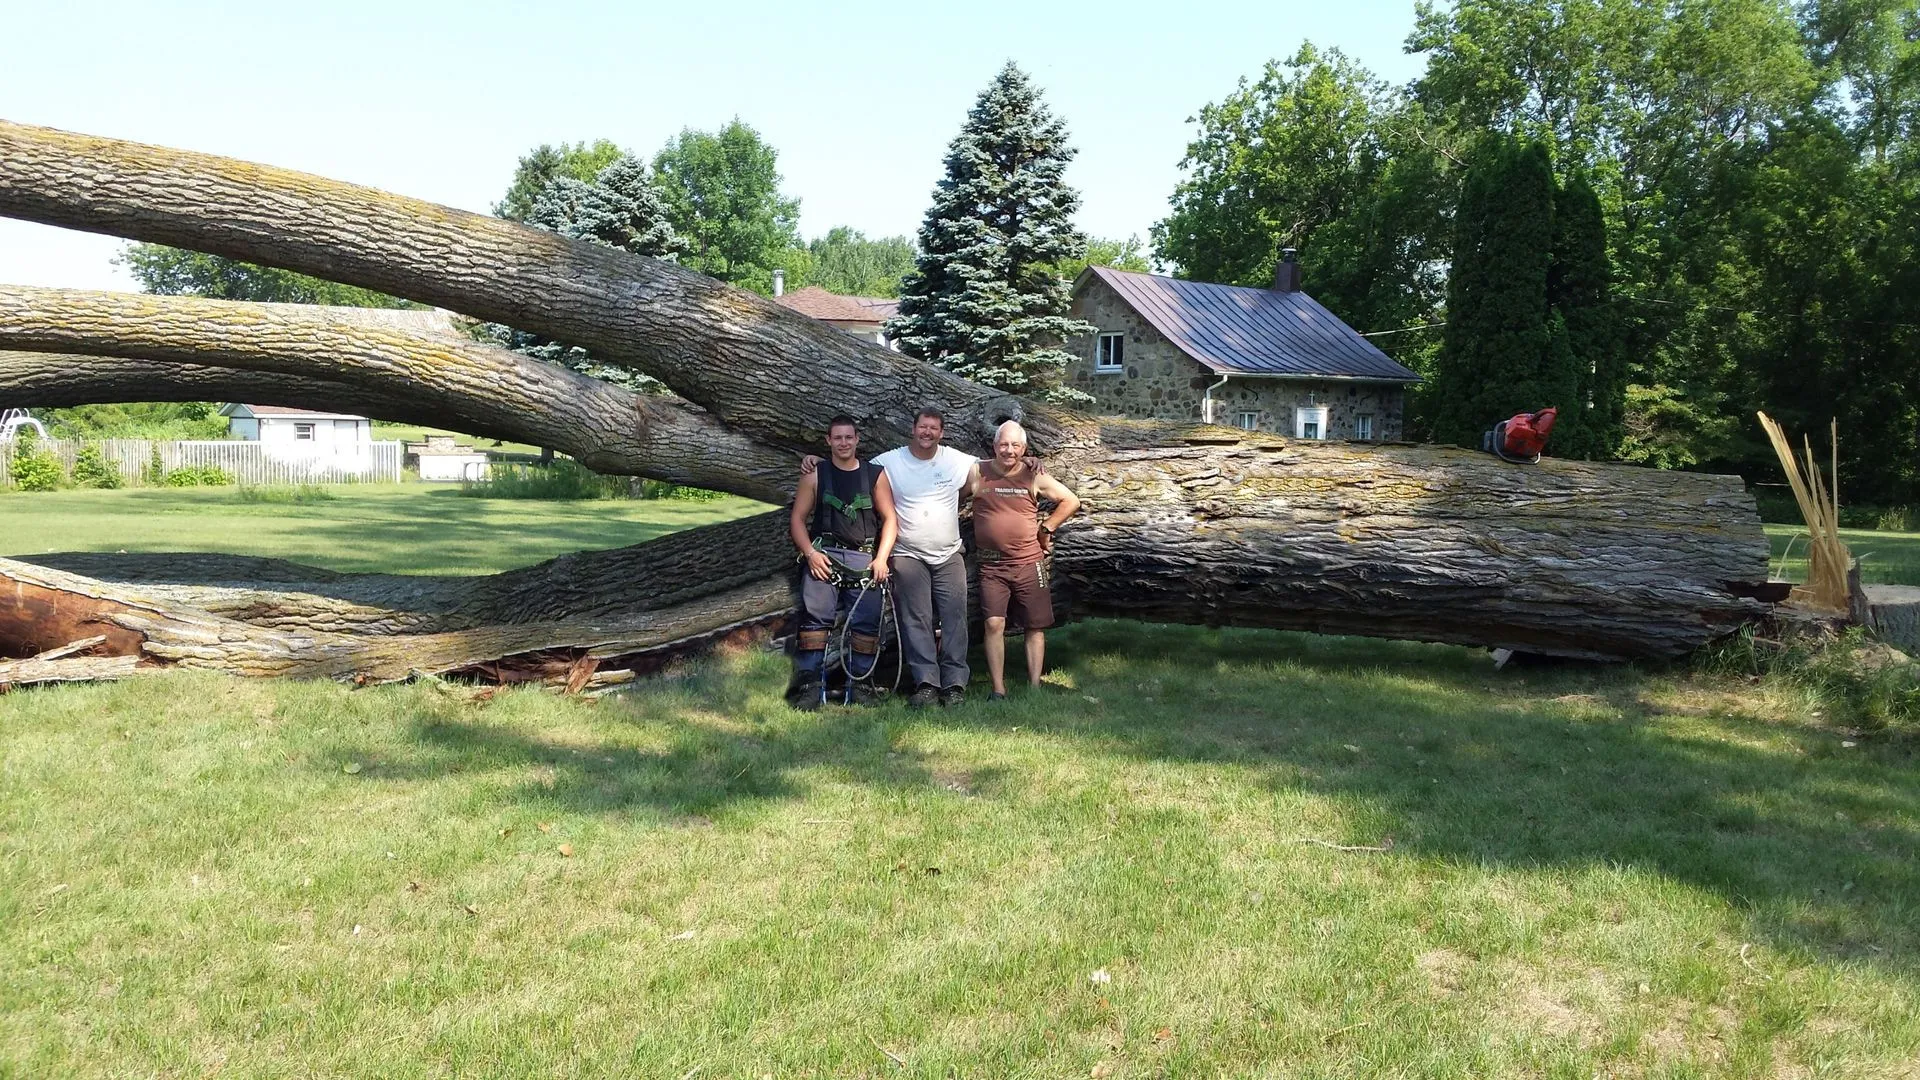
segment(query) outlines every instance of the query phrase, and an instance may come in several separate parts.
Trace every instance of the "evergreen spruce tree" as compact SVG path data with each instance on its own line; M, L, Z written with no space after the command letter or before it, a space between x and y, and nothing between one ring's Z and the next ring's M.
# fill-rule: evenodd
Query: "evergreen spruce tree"
M591 183L558 176L536 197L527 223L567 236L642 255L677 260L688 248L670 224L660 191L648 175L643 161L625 153L606 166Z
M1447 296L1447 326L1428 401L1435 441L1477 448L1484 430L1516 413L1557 405L1565 412L1571 410L1575 388L1564 342L1556 342L1548 327L1547 280L1552 251L1555 184L1546 146L1504 138L1486 148L1468 172L1456 217L1456 239Z
M670 225L663 200L643 161L624 153L604 167L591 183L556 175L533 197L526 223L567 237L675 262L688 248ZM624 367L599 363L587 350L502 326L488 325L483 331L489 339L521 353L636 389L657 390L659 383Z
M1558 456L1610 461L1617 453L1624 434L1626 368L1622 337L1610 296L1611 273L1602 208L1598 196L1582 175L1574 174L1560 190L1555 200L1553 261L1548 278L1548 302L1556 321L1576 384L1573 405L1564 408L1551 445Z
M1068 284L1054 272L1059 264L1085 256L1086 238L1071 224L1080 196L1063 182L1063 171L1073 156L1063 122L1052 115L1029 78L1010 62L980 95L945 157L945 172L920 231L916 268L902 283L900 312L886 328L906 354L929 360L978 382L1017 393L1039 393L1057 400L1084 400L1087 396L1060 386L1060 375L1073 356L1059 347L1066 339L1095 331L1091 325L1068 317Z

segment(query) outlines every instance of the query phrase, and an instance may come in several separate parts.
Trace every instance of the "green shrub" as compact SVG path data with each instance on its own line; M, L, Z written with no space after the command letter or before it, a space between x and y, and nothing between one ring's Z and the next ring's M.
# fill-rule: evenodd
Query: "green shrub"
M71 474L71 479L75 485L82 488L117 489L123 486L123 478L118 469L106 460L103 450L98 445L87 445L81 449L77 455Z
M335 501L338 497L332 490L317 484L301 484L297 486L242 486L238 492L240 501L248 503L284 505L304 505L324 502Z
M166 471L162 457L157 447L153 447L150 451L150 456L142 474L143 482L148 486L164 486L166 478Z
M211 465L200 465L196 466L184 466L166 473L163 482L164 486L178 488L200 486L230 486L233 482L232 476L219 467Z
M515 463L492 462L485 480L462 482L462 495L485 498L539 500L559 500L622 499L632 497L628 478L605 476L594 472L569 459L558 458L549 466Z
M13 442L13 456L9 472L11 480L19 490L29 492L49 491L57 489L62 479L61 469L58 461L51 452L40 448L38 436L33 429L24 427L16 431Z

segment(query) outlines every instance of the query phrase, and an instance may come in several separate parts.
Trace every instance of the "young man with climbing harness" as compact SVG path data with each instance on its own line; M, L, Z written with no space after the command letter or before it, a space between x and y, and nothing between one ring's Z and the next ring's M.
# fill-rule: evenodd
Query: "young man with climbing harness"
M803 467L790 517L790 536L800 554L800 619L795 657L795 678L788 697L797 709L818 709L826 700L825 656L836 618L845 611L843 662L847 679L844 701L851 702L863 680L870 680L877 660L890 553L896 539L896 516L886 476L880 465L858 459L858 427L852 418L841 414L830 421L827 440L830 457L820 469Z
M958 519L959 500L970 492L977 458L944 444L944 416L938 409L924 408L916 414L911 442L875 457L897 512L897 541L892 550L892 595L906 667L913 686L907 704L914 708L963 704L970 675L968 663L968 583ZM810 456L802 462L803 475L819 462Z
M979 464L973 480L973 517L984 623L984 650L992 686L990 700L1005 699L1005 630L1011 610L1025 630L1025 648L1029 686L1039 687L1044 668L1044 630L1053 623L1048 556L1054 531L1075 514L1081 504L1077 496L1051 476L1037 471L1026 462L1027 436L1021 425L1009 419L996 432L993 459ZM1039 518L1039 499L1043 497L1057 504L1044 521Z

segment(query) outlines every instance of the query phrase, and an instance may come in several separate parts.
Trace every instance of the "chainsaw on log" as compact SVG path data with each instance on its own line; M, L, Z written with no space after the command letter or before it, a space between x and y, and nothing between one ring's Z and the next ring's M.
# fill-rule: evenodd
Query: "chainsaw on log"
M1557 417L1557 407L1551 407L1537 412L1518 414L1497 424L1483 436L1482 449L1506 461L1529 464L1538 462Z

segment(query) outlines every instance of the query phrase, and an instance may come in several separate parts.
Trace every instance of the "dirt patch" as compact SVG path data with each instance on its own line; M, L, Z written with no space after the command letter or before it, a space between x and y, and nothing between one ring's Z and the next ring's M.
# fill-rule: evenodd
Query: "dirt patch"
M1463 987L1465 974L1472 962L1468 957L1449 949L1439 948L1421 954L1416 960L1416 966L1427 978L1435 991L1444 995L1449 995L1459 992Z
M932 780L941 788L966 796L970 796L976 793L975 780L971 772L966 770L946 768L937 768L932 771Z
M1515 968L1502 981L1494 1016L1504 1025L1517 1029L1535 1031L1553 1038L1573 1040L1583 1048L1597 1044L1606 1029L1607 1006L1611 998L1603 973L1596 970L1549 982L1532 969Z

